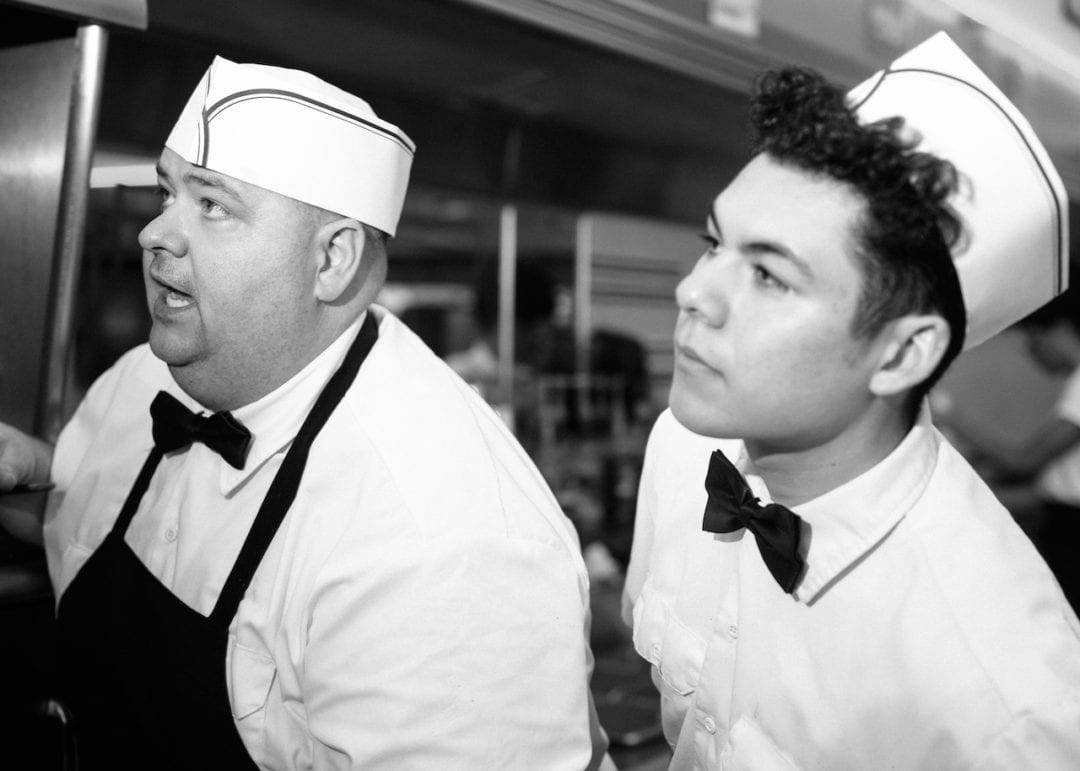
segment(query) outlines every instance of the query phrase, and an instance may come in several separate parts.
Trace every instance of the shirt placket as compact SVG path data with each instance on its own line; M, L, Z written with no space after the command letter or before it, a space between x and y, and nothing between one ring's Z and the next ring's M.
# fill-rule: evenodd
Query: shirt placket
M720 750L726 745L731 728L733 696L738 637L738 573L733 571L732 577L722 593L707 647L694 707L695 729L694 733L695 751L694 769L715 769L719 767ZM745 538L740 547L745 547Z

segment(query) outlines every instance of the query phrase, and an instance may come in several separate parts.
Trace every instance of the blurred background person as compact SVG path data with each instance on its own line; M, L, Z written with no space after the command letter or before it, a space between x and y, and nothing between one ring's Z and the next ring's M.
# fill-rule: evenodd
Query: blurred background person
M1014 515L1026 522L1029 535L1050 566L1074 609L1080 609L1080 446L1080 305L1077 289L1070 289L1019 322L1029 352L1035 363L1049 374L1065 378L1056 403L1041 425L1025 437L1008 443L986 423L949 410L946 416L948 429L964 443L966 454L995 485L1008 489L1017 487L1030 491L1036 508L1026 512L1022 503L1014 504ZM1014 494L1013 502L1023 500Z

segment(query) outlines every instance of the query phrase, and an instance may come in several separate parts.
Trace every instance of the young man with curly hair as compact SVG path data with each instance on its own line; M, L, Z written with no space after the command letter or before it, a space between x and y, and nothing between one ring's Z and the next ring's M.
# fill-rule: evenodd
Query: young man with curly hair
M1065 229L1061 181L1022 117L947 37L934 37L847 97L811 71L787 68L761 77L752 101L757 153L716 199L707 217L707 250L676 291L679 308L670 409L657 420L647 451L625 602L637 649L652 664L667 738L674 750L672 768L1067 768L1080 757L1080 640L1076 618L1038 554L973 470L933 427L924 396L958 354L1021 317L1064 288Z

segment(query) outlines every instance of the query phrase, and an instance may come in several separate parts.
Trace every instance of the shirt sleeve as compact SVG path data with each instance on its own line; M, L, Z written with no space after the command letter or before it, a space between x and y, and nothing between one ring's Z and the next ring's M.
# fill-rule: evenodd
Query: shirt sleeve
M93 384L75 411L58 436L53 456L51 470L51 478L60 493L67 490L99 428L112 398L113 388L111 373L106 373Z
M146 345L130 350L93 383L59 434L53 453L50 476L57 489L50 493L44 518L43 537L50 573L57 596L67 584L62 567L64 550L74 542L77 529L83 521L83 510L78 496L68 507L69 515L60 511L82 466L107 425L114 436L120 436L129 442L131 438L115 427L129 425L138 411L134 406L141 402L132 396L145 386L149 375L145 374L149 352ZM66 568L72 572L76 569L73 563Z
M1077 768L1077 760L1080 756L1080 694L1070 694L1064 699L1041 710L1029 711L1017 717L1009 726L989 747L986 755L972 767L983 771L1002 771L1018 769L1038 769L1042 771L1065 771Z
M339 554L325 567L312 605L302 684L315 768L416 769L536 768L573 770L597 767L604 759L604 740L595 721L588 689L589 660L586 636L587 588L569 556L554 544L478 534L464 541L448 542L435 537L385 549L377 566L351 565L347 555Z
M95 380L58 436L51 468L51 477L59 492L66 491L106 419L114 417L118 410L126 415L131 409L131 396L148 388L153 378L164 365L154 364L148 346L143 345L130 350Z

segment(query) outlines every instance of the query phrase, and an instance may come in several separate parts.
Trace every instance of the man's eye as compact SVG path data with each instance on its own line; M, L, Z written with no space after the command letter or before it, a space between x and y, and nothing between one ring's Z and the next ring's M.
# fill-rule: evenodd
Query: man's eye
M772 289L787 290L788 288L787 284L782 281L764 267L760 265L754 265L754 271L755 281L761 286Z
M229 213L221 205L214 201L207 199L202 199L202 205L203 213L212 216L221 216Z
M704 232L699 235L707 245L709 252L714 253L718 251L721 246L720 240L708 232Z
M162 209L168 204L171 198L171 192L162 186L158 186L155 191Z

